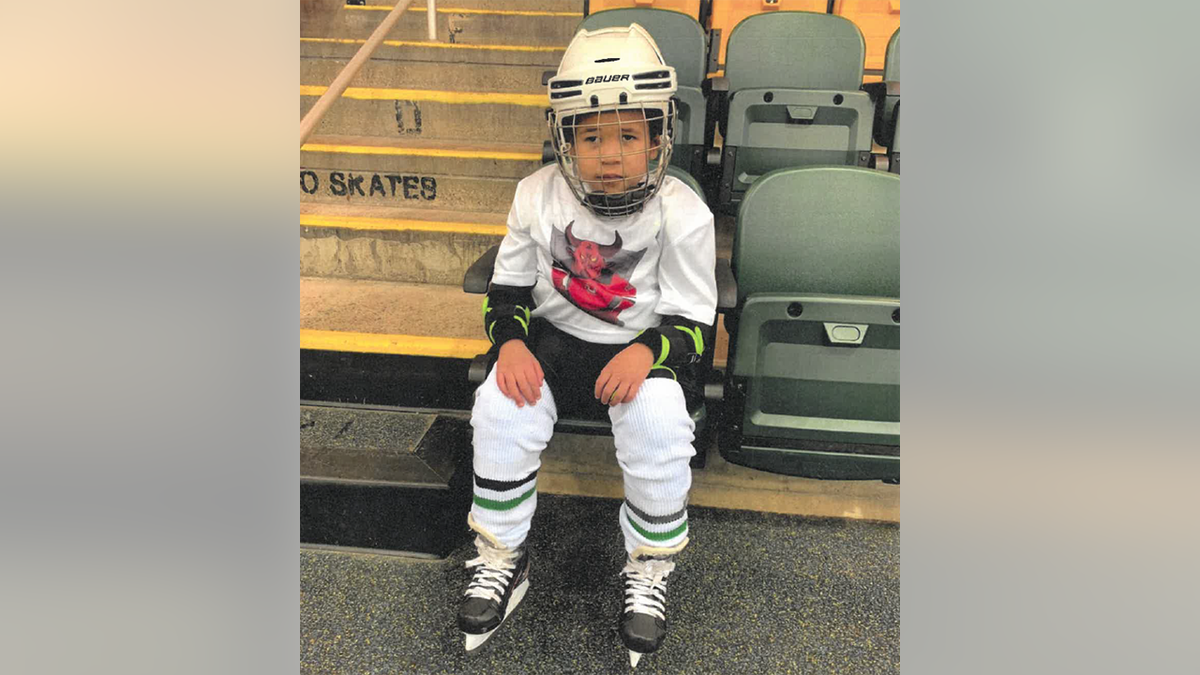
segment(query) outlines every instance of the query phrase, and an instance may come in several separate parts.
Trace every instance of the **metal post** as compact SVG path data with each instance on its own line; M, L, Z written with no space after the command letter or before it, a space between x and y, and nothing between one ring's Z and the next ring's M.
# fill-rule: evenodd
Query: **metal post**
M428 36L428 41L437 41L436 28L436 13L435 0L427 0L427 14Z
M301 121L300 126L300 145L302 146L330 107L343 93L353 78L370 57L413 0L399 0L396 4L350 61L343 69Z

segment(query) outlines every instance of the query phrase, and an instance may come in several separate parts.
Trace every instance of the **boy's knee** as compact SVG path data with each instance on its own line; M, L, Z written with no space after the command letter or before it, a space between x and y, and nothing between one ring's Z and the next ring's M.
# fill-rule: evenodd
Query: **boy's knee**
M687 436L690 442L695 426L691 417L682 388L676 381L657 378L646 380L642 385L633 401L610 408L609 413L614 425L627 426L630 432L655 435L664 434Z
M501 391L496 381L494 366L488 377L475 391L471 418L473 426L483 425L491 427L507 427L520 425L524 423L543 426L547 423L552 426L557 420L555 405L548 386L542 385L542 398L534 405L519 406Z

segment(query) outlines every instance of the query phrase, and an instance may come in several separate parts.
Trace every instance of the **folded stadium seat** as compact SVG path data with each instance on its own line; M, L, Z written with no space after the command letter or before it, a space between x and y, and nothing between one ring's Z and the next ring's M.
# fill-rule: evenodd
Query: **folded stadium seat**
M710 36L710 58L708 70L712 75L722 75L724 70L727 42L732 29L742 20L752 15L771 12L786 11L828 12L828 0L714 0L710 5L707 12L702 11L701 24L705 26Z
M675 11L660 9L629 8L602 11L591 14L578 25L578 29L594 30L637 23L646 29L661 50L664 60L676 70L678 89L676 96L678 101L677 126L671 163L694 175L699 175L705 170L704 155L706 102L701 87L706 75L707 38L701 25L694 17Z
M718 404L723 398L722 386L713 375L713 355L716 343L716 323L704 336L704 344L713 346L706 350L697 366L697 378L703 387L702 396L688 402L691 416L696 425L694 445L697 451L691 462L692 468L704 468L706 461L706 452L715 432L714 425L709 422L709 404ZM611 423L607 416L585 416L571 410L560 410L555 430L567 433L588 434L611 434ZM486 294L500 245L492 247L469 268L464 276L463 291L474 294ZM732 274L728 262L718 257L716 268L718 291L718 312L733 307L735 300ZM494 354L481 354L474 358L469 369L469 380L472 385L482 384L495 361ZM681 180L703 198L704 193L696 179L678 167L670 165L667 174Z
M748 191L740 207L732 257L738 306L724 317L730 340L718 446L728 462L782 474L827 479L899 479L900 307L899 176L858 166L778 169L761 176Z
M870 160L874 108L870 95L861 90L864 53L863 37L852 21L833 15L805 12L775 12L747 17L735 27L729 38L725 76L706 81L712 119L718 123L725 141L721 153L710 152L708 164L721 167L716 206L729 213L759 176L774 169L798 166L836 165L867 166Z
M685 14L698 20L702 23L711 7L713 0L587 0L584 4L584 15L589 15L612 9L627 8L646 8L672 11Z

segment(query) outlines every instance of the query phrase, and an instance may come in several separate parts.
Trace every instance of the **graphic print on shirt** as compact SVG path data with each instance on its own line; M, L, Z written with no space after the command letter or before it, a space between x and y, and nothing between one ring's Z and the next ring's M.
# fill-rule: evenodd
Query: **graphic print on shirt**
M608 323L624 326L618 315L636 304L637 289L630 283L633 271L647 250L623 251L620 233L614 233L614 240L607 245L573 236L571 221L563 232L553 227L551 246L553 262L552 275L554 288L578 308Z

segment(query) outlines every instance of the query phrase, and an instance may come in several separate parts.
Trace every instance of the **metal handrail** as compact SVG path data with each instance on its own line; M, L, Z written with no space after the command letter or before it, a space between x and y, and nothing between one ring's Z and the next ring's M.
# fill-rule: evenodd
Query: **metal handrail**
M399 0L350 61L342 70L300 122L300 145L303 146L306 141L330 107L345 91L352 80L407 9L412 0ZM427 0L427 14L428 36L430 41L436 41L436 15L435 0Z

